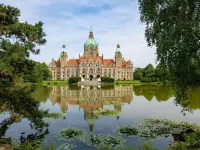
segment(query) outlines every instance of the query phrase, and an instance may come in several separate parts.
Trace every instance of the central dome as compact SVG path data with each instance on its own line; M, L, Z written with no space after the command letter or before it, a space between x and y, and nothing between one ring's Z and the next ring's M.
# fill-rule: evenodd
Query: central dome
M88 39L85 44L86 46L86 48L91 45L95 47L96 49L97 45L97 42L93 39Z

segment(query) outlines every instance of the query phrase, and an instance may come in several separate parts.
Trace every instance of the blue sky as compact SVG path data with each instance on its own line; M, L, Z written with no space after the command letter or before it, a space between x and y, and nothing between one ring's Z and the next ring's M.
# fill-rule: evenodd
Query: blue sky
M139 19L140 15L139 14L137 0L66 0L1 0L1 3L11 5L17 7L21 10L21 14L20 21L27 21L33 24L41 20L44 24L44 30L46 34L47 43L43 46L41 46L41 54L36 56L31 55L31 58L37 61L49 63L53 58L55 59L59 58L60 53L62 49L62 44L66 45L69 58L77 58L79 54L83 54L84 43L88 38L90 27L93 26L94 36L99 45L99 50L100 54L104 54L104 58L114 58L114 53L116 49L116 45L119 39L123 56L127 60L133 61L135 67L144 67L151 62L155 66L156 54L155 48L148 47L144 35L145 26L140 23Z

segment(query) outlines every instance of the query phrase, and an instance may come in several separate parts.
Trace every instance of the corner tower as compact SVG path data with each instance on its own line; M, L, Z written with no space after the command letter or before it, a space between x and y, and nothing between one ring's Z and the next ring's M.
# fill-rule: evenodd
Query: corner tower
M62 51L60 55L60 61L61 67L65 67L67 63L68 55L67 54L65 45L62 46Z
M98 47L98 43L94 40L94 36L92 26L89 33L89 38L88 39L84 45L84 54L83 55L87 57L88 56L92 57L93 56L99 56Z
M115 54L115 59L116 67L121 67L122 65L122 53L120 51L120 46L118 42L117 47Z

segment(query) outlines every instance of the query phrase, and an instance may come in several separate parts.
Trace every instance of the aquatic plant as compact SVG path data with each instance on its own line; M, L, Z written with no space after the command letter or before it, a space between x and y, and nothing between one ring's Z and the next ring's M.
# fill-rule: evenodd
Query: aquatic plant
M120 112L116 110L102 109L98 109L100 110L95 110L94 113L95 115L100 116L98 115L105 116L114 116L119 114Z
M120 126L118 127L114 127L113 130L119 134L121 135L130 136L136 136L138 133L138 129L134 127L130 126Z
M147 139L153 139L159 137L167 137L171 135L173 129L177 128L180 129L189 128L195 131L196 131L200 130L200 126L196 124L190 122L176 121L172 121L167 119L153 118L151 119L144 119L143 123L140 126L139 124L138 132L139 130L138 136Z
M84 134L84 131L80 129L72 128L66 128L62 129L56 133L55 133L58 138L62 140L71 140L79 138Z
M63 144L57 147L56 150L70 150L76 147L75 145L67 143Z
M98 148L99 147L103 148L104 147L111 147L117 149L115 148L123 147L125 142L125 141L122 137L118 136L114 136L107 134L94 134L96 135L90 134L86 134L86 135L80 138L80 140L84 143L88 145L93 146Z
M49 118L58 119L56 118L61 118L65 119L66 118L66 114L65 113L61 113L53 112L51 113L46 113L44 116L44 117Z

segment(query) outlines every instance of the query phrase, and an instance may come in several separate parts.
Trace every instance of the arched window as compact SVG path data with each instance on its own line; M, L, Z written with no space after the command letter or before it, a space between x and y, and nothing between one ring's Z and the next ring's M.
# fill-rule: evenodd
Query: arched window
M82 72L85 74L86 72L86 68L83 68Z
M100 74L101 70L100 68L97 68L97 73Z
M93 74L93 67L92 69L91 67L89 72L92 74Z

